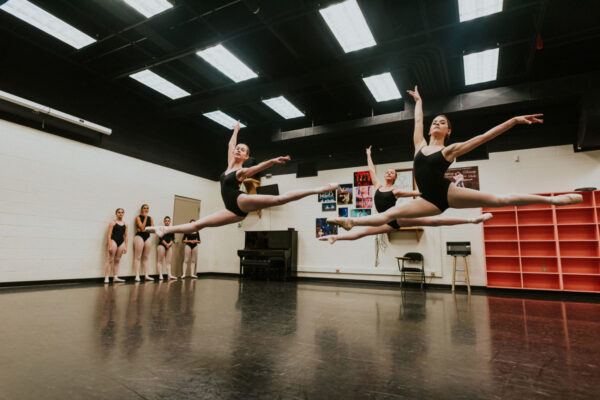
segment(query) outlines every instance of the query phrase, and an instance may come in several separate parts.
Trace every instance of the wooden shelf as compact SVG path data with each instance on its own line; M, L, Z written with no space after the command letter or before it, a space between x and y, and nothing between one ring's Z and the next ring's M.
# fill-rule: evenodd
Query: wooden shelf
M424 232L424 228L422 227L399 227L401 228L391 232L388 232L388 239L397 232L415 232L417 242L419 242Z
M481 212L491 212L495 217L483 224L483 228L487 283L487 287L535 290L589 292L600 293L600 191L579 192L583 197L583 203L569 206L539 205L512 207L505 207L501 209L483 208ZM575 192L562 192L560 193L547 193L543 195L557 195Z

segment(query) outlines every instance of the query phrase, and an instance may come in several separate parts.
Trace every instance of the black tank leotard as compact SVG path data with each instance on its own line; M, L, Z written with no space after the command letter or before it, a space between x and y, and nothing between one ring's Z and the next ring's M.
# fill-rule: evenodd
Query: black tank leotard
M124 242L125 226L125 224L121 225L117 223L115 223L112 230L111 236L111 240L115 241L118 247Z
M386 211L392 207L396 205L396 199L393 190L387 191L382 191L378 188L375 193L374 199L375 207L378 213L381 213ZM395 229L399 229L400 227L395 219L393 221L386 223L390 226Z
M444 175L451 163L444 158L441 150L425 156L420 149L415 156L414 161L414 167L415 179L422 198L435 205L442 212L449 208L447 192L452 181L444 177Z
M174 240L174 234L172 233L168 233L163 236L163 237L159 239L159 241L158 245L161 246L165 247L166 250L166 246L161 242L165 241L167 244L170 243Z
M239 195L244 194L239 188L241 182L239 182L236 176L237 169L226 174L223 172L220 177L221 193L226 209L241 217L246 217L247 213L243 212L239 207L237 203L237 199Z
M145 241L150 237L150 233L148 232L136 232L136 236L140 236ZM152 226L152 221L150 216L148 216L146 220L145 228L146 227ZM144 218L144 216L140 215L139 214L140 221L143 222Z
M194 232L196 233L189 234L185 234L183 240L200 240L198 232ZM186 243L186 245L193 249L196 247L198 243Z

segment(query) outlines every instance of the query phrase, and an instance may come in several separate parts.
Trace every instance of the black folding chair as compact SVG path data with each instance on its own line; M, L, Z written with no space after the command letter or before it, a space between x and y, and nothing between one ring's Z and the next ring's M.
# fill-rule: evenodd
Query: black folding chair
M401 273L401 287L406 281L406 277L413 278L413 277L417 278L421 285L421 289L423 289L425 282L424 262L424 258L422 254L414 252L410 252L401 257L396 257L398 264L399 270Z

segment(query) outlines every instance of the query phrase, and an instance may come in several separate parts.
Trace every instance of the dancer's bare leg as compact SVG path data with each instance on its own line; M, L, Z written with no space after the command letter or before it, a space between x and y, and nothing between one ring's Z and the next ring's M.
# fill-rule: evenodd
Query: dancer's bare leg
M448 200L450 207L455 208L501 207L508 206L519 206L537 204L550 204L559 205L576 204L582 202L582 196L578 194L570 194L555 196L543 196L527 194L492 194L466 188L460 188L451 184L448 193Z
M144 241L141 236L136 235L134 238L134 263L135 281L138 282L140 281L140 266L142 254L144 250Z
M115 255L118 249L115 241L111 240L109 247L107 259L105 265L105 276L104 283L109 283L109 278L114 261Z
M393 207L382 213L364 217L352 218L328 218L326 222L342 226L344 229L349 230L356 226L380 226L398 218L414 218L431 216L440 214L441 212L435 205L421 198L416 199Z
M172 274L171 266L171 262L173 250L172 245L166 252L165 256L166 266L166 271L168 275L168 280L177 279L177 277Z
M145 274L145 281L153 281L154 279L148 275L148 267L149 255L151 251L151 240L148 238L149 239L145 240L142 254L141 258L142 268Z
M345 233L336 235L330 235L318 238L321 241L329 241L330 244L334 244L337 240L355 240L366 236L380 234L394 231L394 228L386 224L381 226L369 227L349 233Z
M185 278L186 274L186 269L189 263L191 258L192 250L189 246L185 245L184 248L184 262L183 262L181 279Z
M125 243L122 243L117 249L113 263L113 269L114 273L113 278L113 283L116 282L124 282L124 279L119 278L118 273L120 260L123 254L126 249Z
M193 233L207 227L215 227L222 226L242 221L244 218L237 215L228 210L221 210L200 219L195 222L172 226L163 226L147 227L146 232L155 232L160 239L167 233Z
M196 279L197 279L197 271L196 273L197 262L198 252L199 246L197 246L192 249L191 255L190 276L191 278Z
M396 219L397 224L402 227L417 226L448 226L466 224L478 224L482 222L486 221L492 218L494 216L490 213L485 213L472 218L438 218L434 217L412 218L400 218Z
M337 184L331 184L312 189L291 191L277 196L269 195L249 195L243 194L239 196L237 200L239 208L244 212L251 212L270 207L282 205L306 197L310 195L332 191L337 189L340 186Z
M165 262L165 256L166 250L164 246L159 245L158 247L157 245L157 261L158 279L161 280L163 279L162 273L163 273L162 267Z

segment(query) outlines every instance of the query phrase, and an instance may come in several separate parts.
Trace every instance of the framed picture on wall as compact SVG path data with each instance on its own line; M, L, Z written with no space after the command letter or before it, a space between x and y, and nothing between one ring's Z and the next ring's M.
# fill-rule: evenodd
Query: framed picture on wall
M330 225L326 222L326 218L316 218L316 238L324 237L325 236L334 235L338 234L338 226L336 225Z
M348 207L339 207L338 210L338 216L341 217L348 217Z
M446 170L445 177L454 183L458 187L468 188L476 190L480 190L479 181L479 175L477 166L473 166L471 167L453 168Z
M373 186L360 186L355 188L355 199L356 208L373 208L373 199L374 193Z
M416 182L414 176L414 172L413 168L397 168L395 169L397 176L394 186L395 188L406 191L412 191L416 190ZM401 203L409 201L413 199L412 197L401 197L397 200L396 204L401 204Z
M322 210L323 212L332 211L336 211L337 205L336 207L336 203L322 203Z
M357 172L354 172L354 186L372 186L373 184L371 180L370 172L368 171L361 171Z
M340 205L348 205L353 203L353 185L351 184L341 184L337 190L337 204Z

